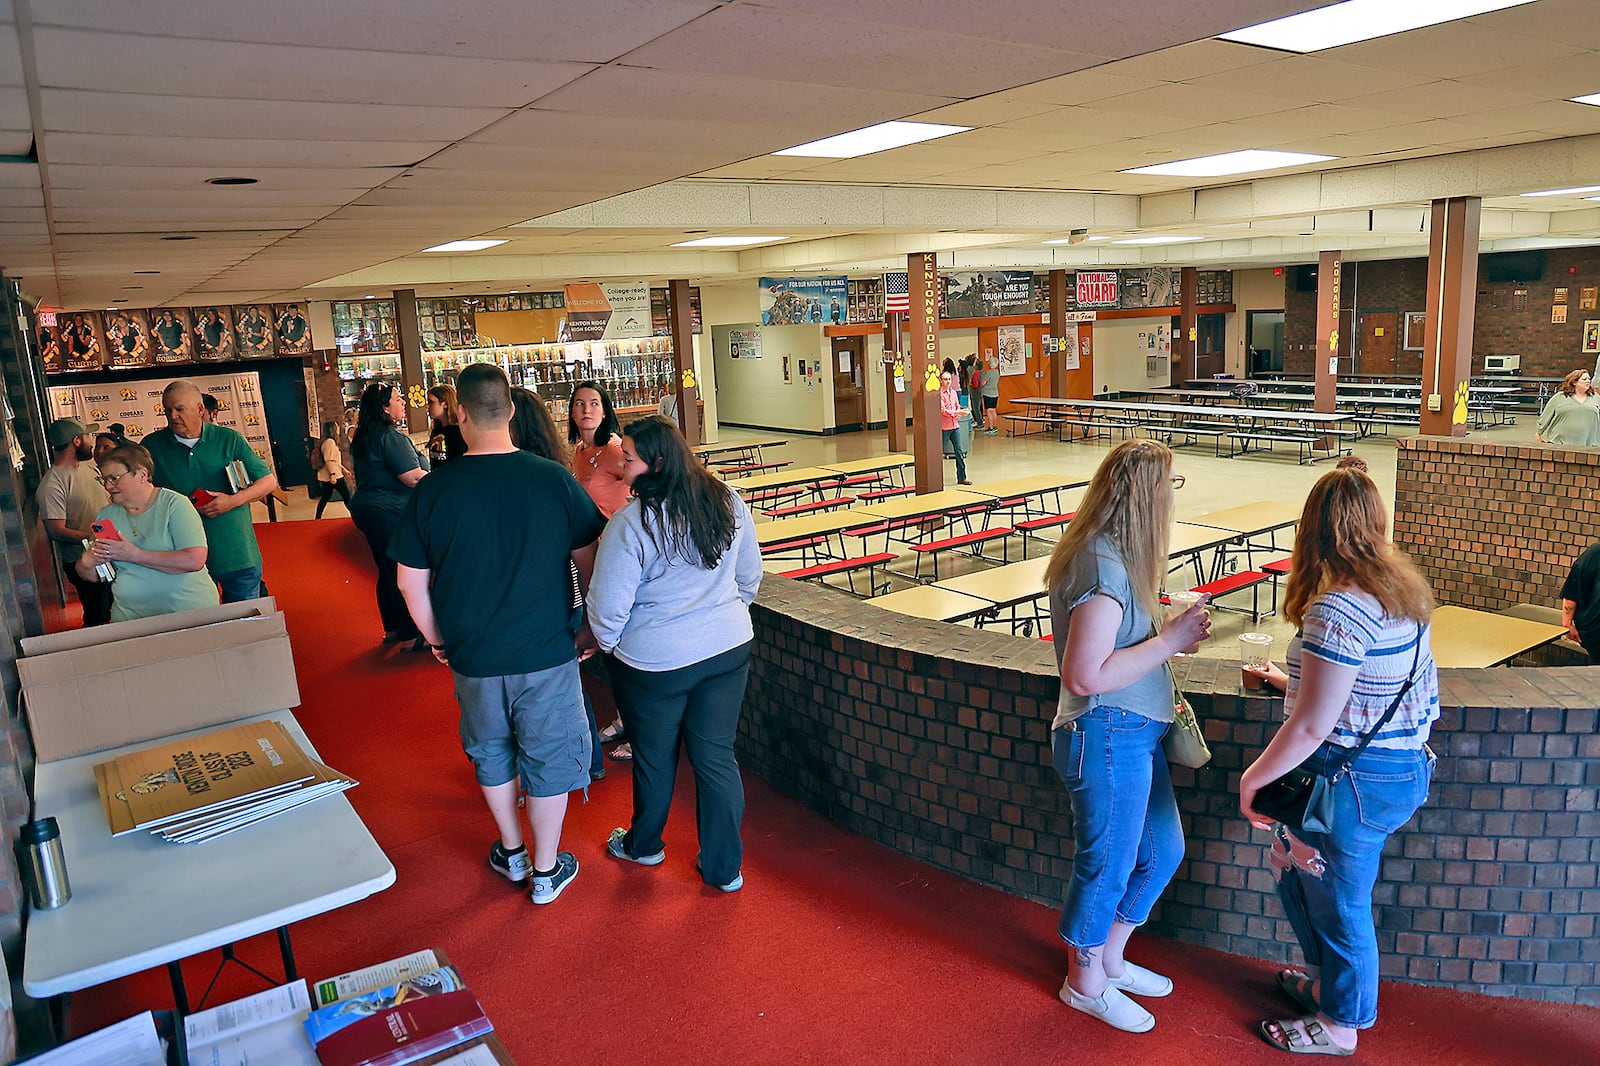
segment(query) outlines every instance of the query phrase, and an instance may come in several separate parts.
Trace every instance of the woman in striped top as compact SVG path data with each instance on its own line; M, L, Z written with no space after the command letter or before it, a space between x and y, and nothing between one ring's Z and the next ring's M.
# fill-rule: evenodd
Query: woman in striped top
M1350 1055L1360 1031L1376 1023L1379 962L1371 898L1385 841L1409 820L1426 799L1435 759L1425 743L1439 711L1437 672L1429 649L1430 588L1409 558L1388 541L1385 505L1370 477L1349 467L1323 475L1310 493L1298 528L1284 614L1300 628L1288 647L1288 675L1271 666L1264 676L1286 687L1287 722L1240 780L1240 812L1259 829L1274 827L1251 807L1260 788L1303 763L1330 777L1394 703L1394 714L1334 785L1333 832L1292 835L1278 825L1273 864L1282 871L1277 888L1306 960L1306 971L1280 970L1277 984L1306 1016L1261 1023L1261 1034L1275 1047L1297 1053Z

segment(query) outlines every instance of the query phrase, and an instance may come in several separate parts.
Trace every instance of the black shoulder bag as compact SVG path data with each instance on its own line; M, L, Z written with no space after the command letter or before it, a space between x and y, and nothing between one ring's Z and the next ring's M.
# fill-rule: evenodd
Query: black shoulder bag
M1419 622L1413 662L1409 678L1378 722L1363 735L1357 747L1339 763L1331 775L1327 776L1304 763L1259 790L1252 805L1256 813L1283 824L1296 834L1332 832L1333 810L1333 787L1392 717L1403 699L1414 685L1420 657L1422 630Z

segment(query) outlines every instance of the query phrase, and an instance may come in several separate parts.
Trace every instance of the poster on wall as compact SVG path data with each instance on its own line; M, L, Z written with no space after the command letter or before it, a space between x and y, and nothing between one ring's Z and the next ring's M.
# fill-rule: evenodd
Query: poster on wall
M151 312L153 316L150 327L150 338L156 364L190 362L195 358L192 340L192 327L188 310L181 308L162 308Z
M942 275L944 300L941 318L965 318L1028 314L1037 312L1032 271L993 270L980 272L955 272Z
M1600 353L1600 320L1586 320L1584 323L1582 352L1586 354L1595 354Z
M1120 295L1118 271L1111 271L1078 271L1075 276L1075 288L1076 306L1080 308L1100 307L1117 308Z
M652 335L649 283L642 282L576 283L565 285L564 293L568 334L560 339L576 341L643 338Z
M1063 335L1060 339L1059 352L1065 370L1072 371L1081 369L1081 356L1079 348L1079 328L1076 322L1065 323Z
M154 365L154 357L150 342L148 321L143 310L124 309L105 313L103 319L105 338L113 367L138 367Z
M843 324L848 304L848 285L845 276L834 277L760 278L761 325L768 326L806 324Z
M37 318L37 344L46 374L60 373L63 368L62 346L59 336L58 315L52 311L39 311Z
M243 358L271 358L275 353L275 340L270 320L261 305L247 305L233 308L236 316L234 329L237 354Z
M735 328L728 331L729 358L747 360L763 358L761 332L760 328L741 329ZM787 360L785 367L787 371Z
M62 353L62 368L66 371L100 370L105 364L105 349L99 315L94 312L71 312L58 315L58 323L62 323L57 333Z
M311 333L301 305L292 303L274 306L274 325L278 354L288 356L309 354L311 350Z
M149 433L167 426L160 395L171 377L164 377L90 385L51 386L47 390L52 418L73 417L85 423L122 424L125 436L136 442ZM189 378L204 393L216 397L218 405L216 423L238 430L269 468L274 467L257 372Z
M194 351L197 358L202 361L218 361L233 358L237 351L229 307L207 306L191 309L195 318L193 330Z
M1412 311L1405 313L1404 324L1403 350L1412 351L1422 351L1424 347L1426 331L1426 311Z
M1119 307L1126 308L1168 307L1178 305L1180 298L1178 283L1179 275L1169 267L1157 267L1125 269L1119 272Z
M1000 372L1003 377L1023 375L1026 371L1025 326L1018 325L998 327L998 341Z

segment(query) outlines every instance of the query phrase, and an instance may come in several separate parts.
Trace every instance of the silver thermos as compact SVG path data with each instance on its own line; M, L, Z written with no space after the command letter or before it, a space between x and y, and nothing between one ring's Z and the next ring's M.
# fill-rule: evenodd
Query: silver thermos
M26 823L19 832L23 850L24 876L31 904L34 909L47 910L61 907L70 900L71 893L58 824L55 818L48 817Z

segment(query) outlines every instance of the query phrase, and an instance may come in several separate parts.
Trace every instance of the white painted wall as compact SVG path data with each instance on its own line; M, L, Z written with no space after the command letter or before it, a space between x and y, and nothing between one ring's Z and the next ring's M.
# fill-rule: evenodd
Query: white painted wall
M1164 386L1170 381L1170 372L1164 368L1161 374L1153 378L1146 376L1146 350L1138 344L1138 334L1168 323L1166 315L1145 319L1123 319L1094 322L1093 327L1094 369L1094 387L1096 394L1106 391Z
M820 325L761 327L763 358L733 360L729 354L727 340L729 325L710 326L719 391L718 408L722 421L744 425L819 433L833 425L833 393L830 367L831 347ZM791 380L785 384L782 372L784 355L790 357ZM809 367L821 367L809 376L801 373L801 359ZM754 328L754 322L746 322L743 328Z
M1225 360L1226 372L1240 378L1245 378L1248 338L1246 334L1247 312L1254 310L1280 310L1284 309L1285 276L1274 274L1272 268L1249 270L1234 270L1233 275L1233 288L1234 302L1238 310L1226 317Z

